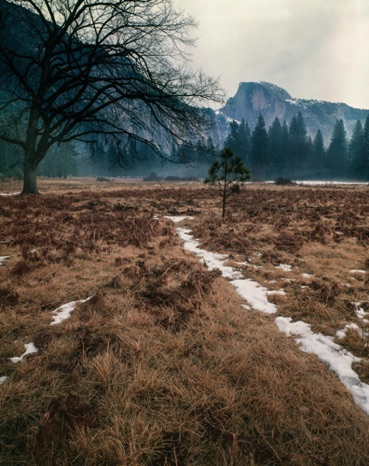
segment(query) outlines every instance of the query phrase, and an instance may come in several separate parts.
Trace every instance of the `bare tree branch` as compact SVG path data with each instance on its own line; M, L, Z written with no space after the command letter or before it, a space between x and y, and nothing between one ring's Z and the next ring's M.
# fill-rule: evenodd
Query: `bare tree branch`
M116 137L127 136L146 143L165 156L156 141L170 139L177 143L188 141L196 134L201 134L211 122L206 111L197 107L210 100L220 100L223 96L216 80L187 71L182 63L193 41L189 33L195 24L192 18L176 11L169 0L0 0L2 15L0 34L0 119L0 139L18 145L24 149L27 168L34 170L53 144L79 139L98 133ZM18 119L18 127L24 127L21 133L11 125L6 125L15 115ZM18 35L13 32L16 22Z

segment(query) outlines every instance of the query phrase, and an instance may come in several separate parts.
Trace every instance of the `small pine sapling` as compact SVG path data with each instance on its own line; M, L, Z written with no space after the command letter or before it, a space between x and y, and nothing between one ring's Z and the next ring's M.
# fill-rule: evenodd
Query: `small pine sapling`
M204 183L214 185L222 200L222 218L225 217L227 201L229 196L240 191L240 183L247 181L251 177L251 173L240 157L236 157L233 151L230 148L226 147L218 154L218 160L214 161L209 169L207 178L204 181Z

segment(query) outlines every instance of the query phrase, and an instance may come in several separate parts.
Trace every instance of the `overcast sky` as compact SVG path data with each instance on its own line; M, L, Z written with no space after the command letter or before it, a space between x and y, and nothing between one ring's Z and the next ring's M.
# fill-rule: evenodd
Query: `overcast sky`
M293 97L324 100L335 102L344 102L355 107L369 109L369 0L173 0L175 6L185 11L194 17L198 24L198 28L193 34L198 38L196 47L192 51L193 66L214 77L218 77L229 98L236 93L239 83L243 81L268 81L286 89Z

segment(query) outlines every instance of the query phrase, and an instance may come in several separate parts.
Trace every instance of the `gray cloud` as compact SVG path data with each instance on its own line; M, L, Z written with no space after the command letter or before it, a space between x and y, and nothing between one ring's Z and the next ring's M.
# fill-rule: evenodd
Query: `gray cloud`
M367 90L369 71L369 55L365 50L369 41L369 2L364 0L313 0L231 0L227 3L223 0L174 0L174 4L192 15L198 22L198 43L193 52L193 66L197 68L201 67L207 74L220 77L222 84L230 95L234 94L240 81L269 81L283 87L295 97L337 101L342 101L355 106L369 109L369 94Z

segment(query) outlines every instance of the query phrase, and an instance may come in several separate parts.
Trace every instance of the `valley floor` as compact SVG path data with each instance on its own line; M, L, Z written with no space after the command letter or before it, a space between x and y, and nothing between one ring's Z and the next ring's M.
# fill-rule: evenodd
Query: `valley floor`
M270 185L250 185L232 198L225 221L220 219L220 201L211 188L198 184L157 184L133 182L99 184L92 180L40 180L41 197L0 196L0 410L0 464L11 465L345 465L367 465L369 457L366 385L369 381L368 323L369 302L368 293L369 191L367 186L281 187ZM321 361L312 350L326 338L330 347L353 355L341 373L329 371L330 360ZM302 321L319 340L309 340L302 352L292 325ZM255 284L237 295L238 281ZM2 183L0 191L11 193L18 190ZM291 336L278 331L284 328Z

